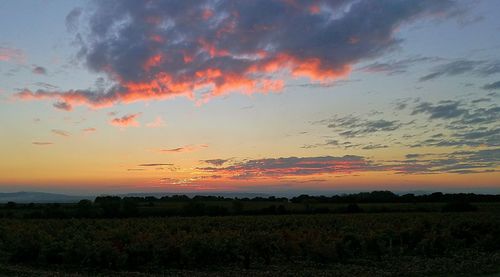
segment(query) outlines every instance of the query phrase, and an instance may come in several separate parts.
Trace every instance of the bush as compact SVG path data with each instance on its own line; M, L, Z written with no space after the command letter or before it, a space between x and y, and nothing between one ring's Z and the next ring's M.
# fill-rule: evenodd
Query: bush
M451 202L453 203L448 203L443 206L442 209L443 212L470 212L477 211L477 207L467 202Z

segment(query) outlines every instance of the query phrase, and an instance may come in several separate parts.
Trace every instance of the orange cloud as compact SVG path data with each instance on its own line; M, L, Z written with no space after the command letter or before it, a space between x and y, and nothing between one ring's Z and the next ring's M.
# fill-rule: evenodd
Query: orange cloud
M452 1L360 1L346 9L344 1L317 1L270 0L266 3L258 1L219 1L216 6L210 1L203 0L191 2L179 1L177 6L160 1L134 3L123 1L116 1L112 4L123 13L111 14L105 11L110 7L98 1L88 24L100 28L91 28L87 37L82 38L85 46L83 58L90 71L105 74L113 85L107 90L98 89L58 91L43 90L33 91L26 89L16 94L15 98L24 100L53 99L60 102L54 107L69 110L71 106L85 105L97 108L138 101L168 99L180 96L186 97L199 103L204 103L215 97L236 92L245 94L279 92L284 88L286 77L306 78L313 82L326 83L348 75L355 63L380 56L395 48L400 41L394 36L401 24L414 21L420 17L441 15L453 9ZM273 13L259 12L268 5L273 5ZM340 19L332 20L338 10L345 10ZM124 22L122 14L128 14L131 19ZM14 52L0 56L9 60ZM121 31L117 33L112 31L120 24ZM194 16L205 20L185 20ZM173 27L160 28L163 23ZM136 5L148 5L141 9ZM276 17L276 13L288 15ZM374 9L381 13L372 13Z

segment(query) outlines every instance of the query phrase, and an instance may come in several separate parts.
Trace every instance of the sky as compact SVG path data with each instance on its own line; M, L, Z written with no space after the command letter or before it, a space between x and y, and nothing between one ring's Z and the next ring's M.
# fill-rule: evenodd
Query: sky
M148 1L128 0L91 1L45 0L0 1L0 154L0 192L30 190L79 194L143 192L213 192L222 191L272 193L357 191L362 190L500 192L500 17L500 0L379 0L253 0Z

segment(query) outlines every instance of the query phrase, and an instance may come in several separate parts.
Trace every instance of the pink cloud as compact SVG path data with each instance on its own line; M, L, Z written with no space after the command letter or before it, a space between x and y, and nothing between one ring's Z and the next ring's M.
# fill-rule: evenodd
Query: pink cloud
M90 133L96 132L98 130L95 128L86 128L82 130L83 132L87 134Z
M167 125L161 116L157 116L154 121L150 122L146 124L146 127L151 128L159 128L164 127Z
M137 114L129 114L122 117L112 119L110 122L110 124L115 126L122 127L136 127L140 126L140 124L137 120L137 119L140 115L140 113L135 113Z
M26 58L24 53L22 50L13 48L4 47L0 47L0 61L11 62L20 63L24 63Z

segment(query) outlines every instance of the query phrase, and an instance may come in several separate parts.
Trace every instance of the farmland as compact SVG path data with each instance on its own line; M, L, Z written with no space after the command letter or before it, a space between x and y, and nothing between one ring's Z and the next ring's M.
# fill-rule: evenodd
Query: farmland
M360 203L353 209L353 204L331 203L281 203L274 201L243 201L239 205L232 201L213 201L195 205L193 201L172 203L140 203L132 209L121 203L120 213L103 217L103 207L91 202L84 217L82 213L82 203L61 205L56 208L52 204L38 205L7 204L2 207L3 218L0 224L0 273L23 275L56 275L71 272L75 274L123 274L222 275L246 274L259 275L293 274L306 275L394 275L487 274L500 272L500 203L471 203L471 211L447 211L447 203ZM176 211L169 216L153 216L153 209ZM224 214L212 216L195 214L214 210ZM225 206L227 210L211 208L217 204ZM33 218L33 212L40 209L39 218ZM63 211L54 214L54 208ZM45 214L49 208L53 214Z

